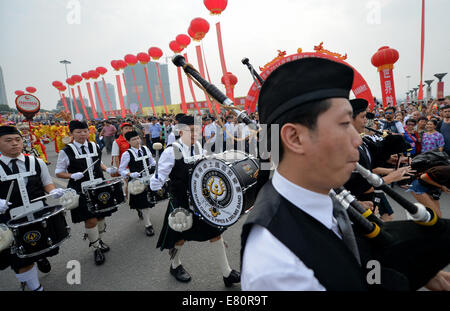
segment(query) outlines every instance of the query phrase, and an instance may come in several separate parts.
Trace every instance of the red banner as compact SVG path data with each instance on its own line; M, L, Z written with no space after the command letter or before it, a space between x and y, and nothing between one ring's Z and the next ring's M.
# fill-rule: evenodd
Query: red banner
M437 85L437 99L444 99L444 82L438 82Z
M124 104L124 100L122 90L120 79L120 75L118 74L116 74L116 81L119 98L120 105L121 109L121 114L122 118L125 118L126 116L126 112Z
M197 109L199 115L201 115L201 111L198 105L195 95L191 79L187 78L189 79L187 79L190 90L195 106ZM184 57L186 61L186 63L189 63L188 59L187 54L184 54Z
M222 70L223 75L224 75L228 72L226 66L224 54L223 50L223 46L221 32L220 23L219 21L216 25L217 36L218 44L219 51L221 64Z
M69 107L68 107L66 99L65 94L61 92L59 92L60 94L61 99L64 106L66 112L69 113L70 113Z
M181 100L181 107L184 114L187 114L187 108L186 103L184 90L182 78L181 68L179 67L177 67L177 71L179 84Z
M111 103L107 89L106 84L106 83L103 77L102 76L102 80L105 93L107 100L110 110L111 111L113 111ZM113 116L115 116L114 113Z
M379 71L380 75L381 88L383 99L383 107L392 106L396 106L395 90L394 85L393 73L392 69L384 69Z
M91 107L93 114L94 119L99 119L95 105L94 98L92 92L91 86L89 82L86 82L86 85L88 93L91 106Z
M80 86L78 84L77 87L79 96L83 111L85 115L87 121L89 120L89 116L86 109L82 95Z
M166 113L168 115L167 105L166 104L163 88L161 80L160 70L159 67L159 63L156 63L157 72L160 86L161 92L162 97Z
M148 73L147 69L147 65L144 65L144 70L146 79L147 87L149 98L151 105L154 117L156 115L154 107L153 100L151 95L151 91L149 81ZM178 66L177 68L179 68Z
M76 109L77 114L81 113L80 112L76 102L76 99L75 94L73 88L70 88L72 96L74 103L74 105Z
M424 49L425 29L425 0L422 0L422 13L421 32L421 59L420 76L420 83L418 96L418 100L423 100L423 69L424 53Z
M98 100L102 113L104 119L106 120L107 118L106 112L105 112L102 100L100 94L97 82L95 80L94 84Z
M198 46L196 46L196 51L199 69L200 73L203 78L205 78L205 73L203 64L203 60L202 55L201 48L198 44ZM205 92L204 92L206 100L206 101L208 104L209 112L211 115L213 114L212 105L207 93Z

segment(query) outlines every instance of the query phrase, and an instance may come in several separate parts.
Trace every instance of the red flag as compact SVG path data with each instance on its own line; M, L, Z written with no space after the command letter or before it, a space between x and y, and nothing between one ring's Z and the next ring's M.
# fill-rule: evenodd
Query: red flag
M422 16L421 43L421 56L420 81L419 91L418 96L418 100L423 100L423 69L424 53L424 49L425 29L425 0L422 0Z

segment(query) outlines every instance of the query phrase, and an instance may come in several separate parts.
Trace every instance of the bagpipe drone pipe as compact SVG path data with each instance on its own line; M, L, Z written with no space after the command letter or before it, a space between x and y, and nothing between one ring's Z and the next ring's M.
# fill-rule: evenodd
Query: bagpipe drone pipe
M381 178L362 167L358 164L356 169L377 189L381 189L404 208L408 211L414 220L383 222L373 215L370 210L365 210L353 196L343 187L330 191L330 196L345 207L349 216L353 223L363 265L371 260L377 260L383 268L387 270L385 280L381 279L381 288L399 290L398 284L403 282L402 290L416 290L427 284L436 274L450 263L450 220L438 218L434 211L418 203L412 203L384 184ZM407 286L403 283L407 279Z

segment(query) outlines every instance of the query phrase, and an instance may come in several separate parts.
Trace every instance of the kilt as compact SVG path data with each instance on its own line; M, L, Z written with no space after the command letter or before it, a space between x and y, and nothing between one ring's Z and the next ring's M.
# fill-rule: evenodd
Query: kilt
M129 203L130 209L142 210L143 209L155 207L153 203L149 202L148 195L149 195L149 191L147 189L142 192L142 193L135 195L134 195L130 193L129 196Z
M59 246L49 252L34 257L28 258L20 258L15 254L11 254L11 248L8 248L1 252L0 253L0 270L4 270L10 266L17 274L20 269L29 266L34 263L43 258L52 257L59 253Z

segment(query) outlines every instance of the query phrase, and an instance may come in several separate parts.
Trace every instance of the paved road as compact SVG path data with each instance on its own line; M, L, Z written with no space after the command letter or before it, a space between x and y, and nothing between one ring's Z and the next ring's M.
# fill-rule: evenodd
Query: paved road
M52 271L48 274L39 273L41 282L47 291L91 291L95 290L104 291L108 290L131 291L147 290L156 291L160 290L197 291L204 290L209 291L224 290L235 291L240 290L240 286L235 286L229 289L224 286L219 268L214 260L209 256L210 250L209 242L192 242L186 243L182 250L181 259L183 265L192 276L192 282L185 284L177 282L169 273L169 257L166 251L162 252L156 248L157 237L162 226L167 201L162 201L151 210L151 218L156 234L152 237L146 237L143 222L139 220L135 211L131 211L127 205L122 206L113 216L107 219L107 233L104 239L111 247L111 251L106 254L106 263L101 266L96 266L93 259L93 253L88 247L88 241L83 241L84 224L71 224L70 215L66 217L72 229L71 238L63 244L58 255L49 259L52 265ZM228 246L227 252L231 268L239 270L240 260L240 233L245 219L245 215L233 226L226 231L223 236ZM14 291L19 289L18 283L12 270L8 268L0 273L0 291L8 290ZM66 265L73 260L77 260L81 267L81 284L70 285L67 281L67 274L71 271ZM450 195L446 194L440 199L444 217L450 218ZM53 177L57 156L53 150L53 145L48 144L47 148L51 164L49 168ZM391 200L397 220L405 219L405 211ZM67 181L54 177L55 184L59 187L65 187ZM111 157L104 154L103 159L105 165L111 163ZM450 271L450 265L446 270Z

